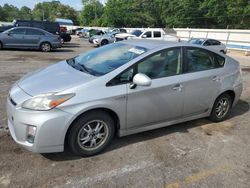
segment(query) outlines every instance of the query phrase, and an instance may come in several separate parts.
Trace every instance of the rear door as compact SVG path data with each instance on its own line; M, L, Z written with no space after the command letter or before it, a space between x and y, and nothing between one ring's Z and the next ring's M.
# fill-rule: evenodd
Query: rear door
M28 28L26 30L26 34L24 38L25 44L30 47L38 47L39 44L41 39L44 35L45 34L41 31L36 29Z
M214 100L218 95L221 89L222 66L225 64L223 63L219 63L217 57L215 57L220 55L214 53L204 49L193 47L186 47L184 51L185 57L184 61L185 63L185 84L184 82L185 88L185 97L183 115L188 116L196 115L204 113L209 110L213 104ZM220 56L223 59L225 58Z
M14 28L7 33L6 34L4 41L5 46L8 47L18 47L25 46L24 40L25 32L26 34L26 29L24 28L20 28L16 27L18 28Z
M154 37L154 39L159 39L160 41L163 37L162 36L162 32L158 31L153 31Z

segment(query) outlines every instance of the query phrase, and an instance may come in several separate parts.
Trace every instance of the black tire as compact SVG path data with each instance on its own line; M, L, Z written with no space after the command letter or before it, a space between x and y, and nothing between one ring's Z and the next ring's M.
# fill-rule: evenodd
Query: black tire
M66 143L69 148L75 155L84 156L90 156L95 155L101 152L109 143L113 137L114 135L114 121L111 116L107 113L103 111L93 111L88 113L87 113L78 118L71 126L67 135ZM97 132L96 129L95 125L98 126L98 125L94 123L98 122L104 123L102 129L98 131L98 133L90 133L87 131L94 130ZM97 146L95 148L91 148L91 147L93 140L97 140L95 142ZM99 133L101 135L102 130L105 135L103 139L98 137ZM88 127L89 126L93 129L89 129Z
M213 108L209 118L210 118L210 120L214 122L218 122L222 121L226 119L230 111L232 104L232 100L231 96L227 93L223 93L225 94L220 95L216 100L213 106ZM221 112L221 116L220 114Z
M43 42L40 46L40 50L43 52L50 52L52 49L51 44L48 42Z
M3 45L1 41L0 42L0 50L3 49Z
M101 41L101 46L103 46L109 44L108 40L105 39Z

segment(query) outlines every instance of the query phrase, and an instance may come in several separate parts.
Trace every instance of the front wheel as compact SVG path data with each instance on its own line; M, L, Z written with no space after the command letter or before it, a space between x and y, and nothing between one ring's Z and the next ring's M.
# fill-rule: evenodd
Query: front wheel
M232 105L232 100L230 95L226 93L220 95L216 100L213 107L212 111L210 115L210 120L214 121L215 122L219 122L225 120L227 116L229 113L230 109Z
M110 142L114 135L114 122L110 115L105 112L99 111L94 111L89 113L85 114L78 119L72 124L68 134L67 141L69 143L67 143L72 152L77 155L84 156L91 156L97 154L103 150L108 144Z
M51 47L50 43L46 42L45 42L41 44L40 48L42 52L50 52L52 48Z
M101 41L101 46L103 46L109 44L108 40L105 40Z

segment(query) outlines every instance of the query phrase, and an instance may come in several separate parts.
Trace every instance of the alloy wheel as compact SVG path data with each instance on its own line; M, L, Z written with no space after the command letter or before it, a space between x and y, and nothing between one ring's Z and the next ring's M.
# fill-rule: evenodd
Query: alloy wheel
M228 99L229 98L221 98L218 102L215 109L216 116L219 118L223 118L228 112L229 111L230 103Z
M94 150L100 147L104 144L107 139L108 135L108 128L107 124L103 121L99 120L93 120L83 125L78 134L77 140L80 147L85 150Z

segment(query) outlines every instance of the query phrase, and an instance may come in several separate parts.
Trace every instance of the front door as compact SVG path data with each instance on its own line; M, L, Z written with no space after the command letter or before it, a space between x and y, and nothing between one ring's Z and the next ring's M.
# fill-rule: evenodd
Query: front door
M6 37L4 39L4 43L6 47L19 47L24 45L24 38L26 30L23 28L15 28L11 30L7 33L6 32Z
M137 64L134 68L134 74L139 73L145 74L151 78L152 82L151 86L138 86L134 88L130 89L130 84L127 84L128 89L127 102L127 128L137 128L142 126L146 126L151 124L163 122L178 118L182 116L182 112L184 99L184 95L182 83L182 57L181 48L170 48L172 49L167 49L150 56L146 58Z

